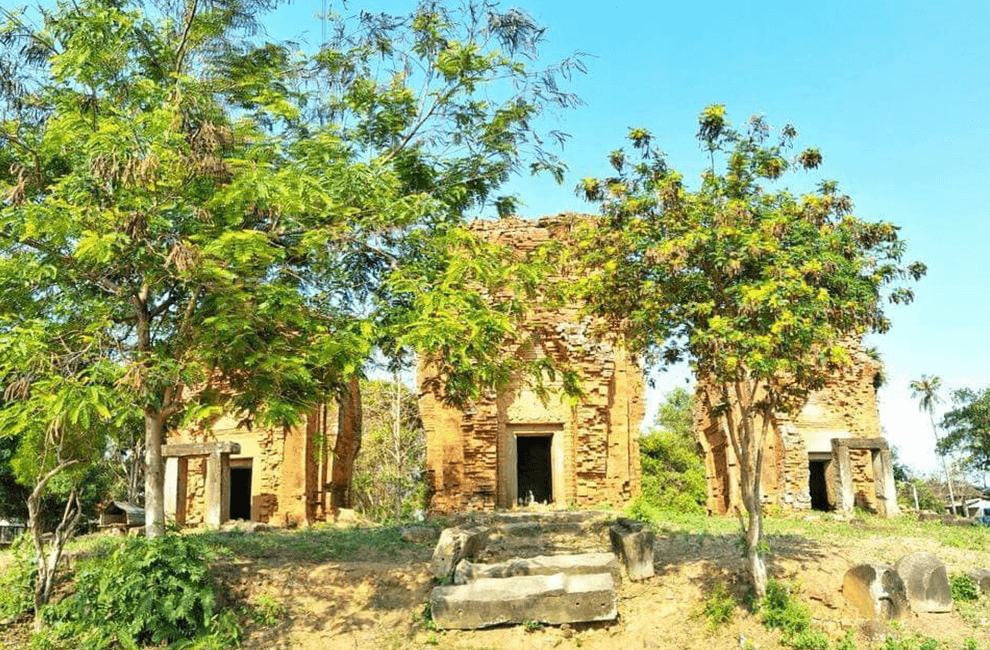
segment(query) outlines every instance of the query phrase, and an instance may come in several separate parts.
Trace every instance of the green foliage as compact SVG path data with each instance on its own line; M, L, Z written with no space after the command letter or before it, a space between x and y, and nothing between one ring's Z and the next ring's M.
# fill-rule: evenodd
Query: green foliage
M635 157L619 151L610 158L616 173L605 179L585 179L577 193L601 205L602 216L580 229L577 255L581 269L574 289L596 313L621 326L629 346L651 362L689 361L696 376L712 384L706 407L712 420L721 423L739 457L740 493L750 519L744 522L746 545L753 550L762 535L759 494L766 432L771 413L792 412L802 405L808 391L820 387L850 360L845 340L890 328L885 297L896 304L912 301L913 293L907 284L925 274L924 264L902 262L906 247L893 223L860 220L852 214L852 202L833 182L823 181L814 192L798 196L780 187L787 171L818 167L822 154L813 148L792 156L796 130L788 124L775 137L764 119L753 116L742 130L732 128L721 104L704 108L698 120L698 140L710 163L696 188L691 188L654 145L646 129L631 129L629 138ZM756 590L762 591L765 569L757 552L749 554Z
M662 429L655 429L640 438L640 456L642 472L642 492L639 499L652 508L680 512L703 512L706 495L704 462L694 438L691 426L692 401L689 393L682 387L668 393L660 408L657 420Z
M729 623L732 619L736 606L736 600L728 591L722 582L715 582L712 586L704 601L701 611L702 616L706 619L710 630L715 630Z
M392 521L396 522L410 518L415 511L424 507L425 480L425 436L419 416L417 398L406 386L399 384L399 431L395 431L395 382L363 381L361 385L362 407L362 433L361 450L355 462L352 492L357 509L370 518L380 522Z
M845 636L840 640L836 642L836 650L856 650L856 646L852 630L847 630Z
M785 644L796 650L827 650L830 646L829 638L824 632L806 629L788 636L784 640Z
M898 484L898 501L903 504L912 509L914 508L914 495L916 490L918 501L918 505L921 510L928 510L938 513L942 512L947 503L934 492L930 483L920 478L913 478Z
M251 619L254 624L264 627L272 627L280 623L288 615L288 610L287 606L269 595L259 595L251 600L248 605L249 614Z
M542 630L545 626L540 621L534 620L527 620L522 623L523 630L528 633L534 633Z
M968 574L956 573L951 576L950 581L950 587L952 599L957 602L970 602L979 599L979 590L977 584Z
M909 635L891 634L886 637L880 650L938 650L944 647L944 644L933 638L915 634Z
M969 468L981 472L990 470L990 388L979 390L964 388L953 392L954 408L943 415L942 426L947 432L938 443L937 449L942 455L960 450L964 455L963 461Z
M776 580L770 579L767 584L766 595L760 604L760 610L762 621L766 627L780 629L783 633L783 642L788 645L798 641L806 643L815 643L817 637L809 629L811 618L808 609L796 599L797 587ZM815 646L805 646L810 648Z
M580 103L560 82L584 67L579 58L547 66L537 63L547 32L523 12L479 1L421 4L407 16L393 16L367 11L327 16L327 40L312 56L291 45L253 39L272 3L262 0L148 4L133 0L84 0L39 11L6 11L0 31L0 68L9 74L0 90L0 324L0 381L7 390L0 411L1 431L38 435L32 414L49 413L74 450L101 453L95 425L143 419L147 449L159 446L164 428L200 424L226 410L260 425L294 423L362 367L375 345L392 357L413 346L442 363L449 396L464 398L510 378L513 361L496 354L535 279L494 246L480 246L461 228L469 211L511 211L517 201L496 194L510 175L526 170L562 178L563 164L551 150L565 136L537 132L541 114ZM518 298L493 308L478 293L519 285ZM162 511L148 511L152 530L162 524ZM161 498L161 480L148 488Z
M33 596L34 582L37 570L31 554L31 546L26 536L22 535L16 540L10 549L12 557L11 561L0 575L0 618L16 619L29 612L33 609Z
M431 603L429 602L425 602L423 607L419 616L418 621L426 631L436 632L439 629L433 618Z
M109 556L91 562L79 570L73 594L45 610L45 618L52 623L48 637L72 641L77 647L94 650L119 646L128 648L146 645L173 644L177 647L231 647L239 642L241 632L232 610L221 611L217 604L217 587L210 572L207 554L203 545L194 539L176 535L166 535L154 539L132 538L123 541Z

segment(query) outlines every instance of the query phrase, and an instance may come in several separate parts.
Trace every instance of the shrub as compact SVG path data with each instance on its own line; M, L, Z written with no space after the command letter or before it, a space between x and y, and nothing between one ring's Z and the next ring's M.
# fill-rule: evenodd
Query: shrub
M288 615L288 608L269 595L259 595L249 603L249 613L252 621L257 625L264 627L272 627L276 625Z
M232 647L239 643L241 630L231 609L219 614L216 606L217 588L209 569L209 556L202 543L177 535L166 535L154 539L134 538L124 540L109 556L90 563L78 572L75 593L45 611L46 617L53 625L47 636L62 639L73 639L77 646L85 650L98 650L119 646L126 648L182 642L180 646L189 648Z
M811 618L809 610L794 598L797 590L794 586L771 579L767 584L767 593L760 605L764 625L768 628L777 628L783 632L781 643L797 650L828 650L830 641L825 633L810 629ZM845 641L851 645L852 641L850 636Z
M661 406L657 424L664 430L654 429L640 439L640 456L642 471L642 499L656 509L686 513L702 513L706 499L706 491L704 461L697 447L691 427L691 411L692 397L682 387L666 394L666 400Z
M762 618L764 625L769 628L776 628L782 630L786 636L796 634L807 629L810 624L810 614L804 606L791 597L796 589L790 585L772 579L767 582L766 596L761 603Z
M963 574L952 574L950 581L950 587L953 600L958 601L969 602L977 600L979 596L979 592L976 583L969 575Z
M784 642L795 650L828 650L829 646L829 640L827 635L823 632L806 629L795 634L785 637Z
M710 629L714 630L730 622L733 616L736 605L736 601L721 582L716 582L705 600L701 613L707 620Z
M36 572L36 566L31 557L30 543L26 535L21 535L11 547L12 561L0 575L0 618L17 619L33 609L33 591Z

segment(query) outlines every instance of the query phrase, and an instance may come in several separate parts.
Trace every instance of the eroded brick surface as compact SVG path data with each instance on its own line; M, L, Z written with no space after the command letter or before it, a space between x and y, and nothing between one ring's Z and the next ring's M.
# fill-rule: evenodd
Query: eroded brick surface
M765 450L764 471L762 477L762 502L788 510L806 510L812 507L810 488L810 461L826 462L825 479L829 501L835 506L839 489L837 464L832 456L831 440L852 438L873 440L881 437L875 382L880 364L854 343L848 343L852 362L833 377L824 389L811 393L798 415L774 414ZM721 514L742 506L739 490L739 471L734 452L719 424L708 417L708 410L718 397L712 385L700 382L696 391L694 414L695 433L705 452L709 511ZM850 448L849 455L853 495L857 506L875 510L878 502L873 462L874 450Z
M553 502L581 507L607 503L620 506L639 492L640 480L638 435L644 412L642 369L614 333L601 333L591 318L583 315L579 304L548 308L539 300L530 304L526 324L505 353L530 358L547 357L578 372L585 395L574 407L568 403L559 380L548 384L549 399L544 403L521 380L500 394L490 393L463 411L443 404L430 367L421 364L418 370L421 415L427 438L427 475L432 511L483 510L513 507L523 495L518 493L517 439L521 436L552 436ZM473 223L472 229L487 239L507 245L524 254L548 240L565 238L574 215L563 215L532 221L513 218Z

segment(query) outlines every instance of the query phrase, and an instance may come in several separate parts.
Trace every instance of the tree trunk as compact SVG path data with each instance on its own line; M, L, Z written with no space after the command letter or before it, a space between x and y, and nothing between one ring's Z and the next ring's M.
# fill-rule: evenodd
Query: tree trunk
M956 516L956 504L952 479L946 462L944 454L940 454L949 492L951 509L952 514ZM938 444L940 440L931 410L929 410L930 420L936 442Z
M331 505L335 512L340 508L352 508L351 488L355 461L361 445L361 404L360 385L357 376L352 376L338 402L338 429L333 458L331 478Z
M397 523L401 521L402 509L402 474L401 451L401 390L400 379L398 369L394 374L394 401L393 448L395 465L394 488L394 502L395 518Z
M748 525L745 531L744 537L746 553L747 568L750 574L756 598L761 599L765 597L767 580L766 565L760 549L763 534L762 527L762 518L759 501L757 498L754 509L747 501L748 519Z
M56 475L76 461L64 462L49 472L38 482L27 501L29 516L28 525L34 549L36 572L33 597L34 613L33 627L36 631L42 628L43 620L40 614L42 607L49 602L58 566L66 543L74 533L82 514L77 492L73 489L69 497L61 520L53 534L49 547L46 551L40 511L41 500L46 484Z
M164 485L164 470L162 456L162 444L164 416L160 413L146 408L145 413L145 528L147 537L152 538L162 535L165 530Z

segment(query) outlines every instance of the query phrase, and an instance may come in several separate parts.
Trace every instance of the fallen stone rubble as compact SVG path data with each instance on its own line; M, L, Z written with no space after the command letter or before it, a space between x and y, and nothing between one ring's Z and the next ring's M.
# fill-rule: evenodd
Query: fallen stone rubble
M614 552L591 552L519 557L488 563L472 561L492 542L501 545L512 539L521 540L524 549L532 550L531 544L523 539L552 534L567 534L587 537L589 526L600 525L602 532L607 524L598 513L559 513L560 517L514 514L492 517L484 526L465 523L443 531L430 564L431 573L439 580L454 583L436 587L432 592L430 601L433 620L438 627L446 629L474 629L503 624L520 624L531 621L555 625L569 623L613 620L618 616L616 589L625 574L629 579L640 580L653 575L654 534L635 522L621 519L609 528Z

